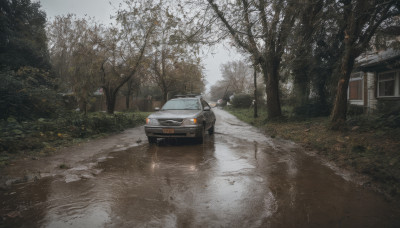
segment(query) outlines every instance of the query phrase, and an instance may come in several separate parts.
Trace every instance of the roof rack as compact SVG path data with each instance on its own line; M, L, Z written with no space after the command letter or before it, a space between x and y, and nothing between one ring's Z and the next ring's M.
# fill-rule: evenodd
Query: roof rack
M177 94L179 95L175 95L174 98L178 98L191 97L201 97L201 95L199 94L185 94L187 95Z

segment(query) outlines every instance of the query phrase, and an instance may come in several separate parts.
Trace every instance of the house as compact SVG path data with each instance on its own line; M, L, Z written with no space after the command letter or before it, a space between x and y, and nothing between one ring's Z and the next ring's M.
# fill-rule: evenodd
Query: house
M400 50L388 49L387 50L365 55L358 58L356 61L355 69L352 74L350 79L348 91L348 99L350 104L364 107L364 112L369 113L377 110L385 112L395 110L400 110Z

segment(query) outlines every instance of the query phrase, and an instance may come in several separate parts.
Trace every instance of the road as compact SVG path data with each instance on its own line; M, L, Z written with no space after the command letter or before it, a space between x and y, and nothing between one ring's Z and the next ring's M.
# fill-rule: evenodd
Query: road
M27 167L24 172L39 173L26 183L14 184L1 190L0 226L7 227L221 227L400 227L400 210L399 206L387 201L379 194L364 188L360 184L362 178L334 167L311 155L295 144L288 141L269 138L255 128L244 123L222 110L214 109L217 117L216 131L214 135L207 135L204 145L200 145L188 140L160 140L157 145L149 145L145 139L142 126L104 139L65 149L53 157L17 163L6 171L12 173Z

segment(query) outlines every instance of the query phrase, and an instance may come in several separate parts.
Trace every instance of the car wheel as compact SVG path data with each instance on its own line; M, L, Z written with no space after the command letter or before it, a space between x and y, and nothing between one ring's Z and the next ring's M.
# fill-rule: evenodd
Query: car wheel
M209 135L212 135L214 132L214 125L215 127L214 123L211 128L210 127L208 131Z
M148 142L151 144L153 144L157 142L157 138L155 137L148 137Z

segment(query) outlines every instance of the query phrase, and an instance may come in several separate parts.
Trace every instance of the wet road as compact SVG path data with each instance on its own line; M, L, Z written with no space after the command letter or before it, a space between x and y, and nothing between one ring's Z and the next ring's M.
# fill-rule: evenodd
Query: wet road
M4 227L400 227L400 211L398 206L384 200L382 196L361 187L347 174L331 169L290 142L266 137L256 129L239 121L228 113L220 110L215 110L217 118L216 133L207 137L203 146L187 140L162 140L156 145L148 145L147 142L132 146L121 146L88 159L58 173L30 183L17 184L8 189L0 191L2 221L0 225Z

